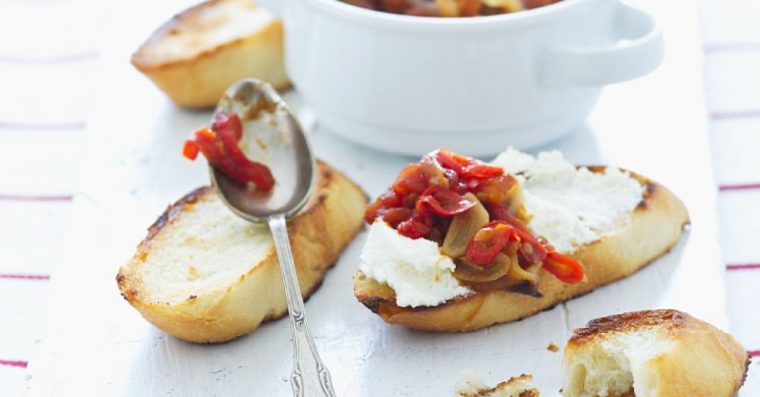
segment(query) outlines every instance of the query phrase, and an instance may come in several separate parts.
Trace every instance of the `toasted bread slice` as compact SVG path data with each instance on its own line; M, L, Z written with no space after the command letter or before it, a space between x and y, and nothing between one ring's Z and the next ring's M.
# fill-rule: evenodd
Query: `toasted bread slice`
M533 385L533 379L532 375L524 374L517 377L513 377L506 381L500 383L492 388L479 386L471 382L467 382L466 387L458 391L459 397L540 397L540 393Z
M593 320L585 328L577 329L566 346L563 365L563 385L562 394L566 397L604 396L611 397L635 396L640 397L727 397L734 396L743 383L749 361L748 353L733 337L709 324L676 310L653 310L620 314Z
M252 77L268 82L278 89L286 88L290 84L285 72L283 50L283 29L281 21L268 11L259 7L251 0L211 0L190 8L179 14L159 28L132 56L132 64L148 77L178 105L195 108L211 107L215 105L226 89L241 78Z
M621 278L628 276L670 250L678 241L685 224L689 223L688 213L682 202L667 188L645 177L630 173L645 189L642 200L630 215L630 219L623 228L614 233L580 247L571 255L583 264L587 280L576 284L567 284L559 280L545 270L540 269L539 298L519 293L499 290L473 294L456 298L434 307L398 307L395 302L395 292L388 285L369 278L359 271L354 279L354 294L364 305L389 323L402 325L412 329L443 332L465 332L477 330L494 324L521 319ZM589 167L594 172L601 172L605 167Z
M227 341L253 331L264 321L276 319L288 313L277 257L268 228L263 224L253 224L239 218L223 205L215 189L203 186L190 193L168 208L150 228L147 236L140 244L134 257L120 269L117 278L118 286L124 298L150 322L165 332L185 340L202 343ZM328 269L362 226L366 196L361 189L347 178L320 161L317 167L317 188L311 200L300 214L287 224L302 294L306 298L318 287Z

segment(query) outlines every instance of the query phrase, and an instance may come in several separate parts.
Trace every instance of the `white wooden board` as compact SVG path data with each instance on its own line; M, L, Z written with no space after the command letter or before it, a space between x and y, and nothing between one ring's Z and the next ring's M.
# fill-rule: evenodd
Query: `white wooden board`
M452 396L463 371L475 373L491 384L522 373L533 373L546 396L558 395L561 354L545 350L550 341L562 346L573 329L596 317L628 310L673 307L689 312L726 329L727 325L715 216L715 193L709 155L702 86L701 54L695 5L686 1L660 2L652 0L637 2L658 16L665 27L667 53L664 66L652 76L606 89L586 128L543 149L561 148L572 161L582 163L611 163L639 171L669 186L687 203L694 225L672 252L633 276L526 320L467 334L444 335L413 332L383 323L353 298L351 284L364 234L353 242L307 304L311 328L325 363L329 366L339 396ZM173 106L127 63L130 51L181 2L138 2L113 4L109 53L105 56L99 96L89 128L90 138L84 161L81 189L75 200L61 265L54 276L46 332L30 365L28 387L30 396L211 396L288 395L291 360L289 322L282 320L264 325L253 334L223 345L205 346L186 343L158 332L120 297L114 279L118 266L129 258L155 217L171 202L193 188L207 182L204 162L189 163L180 157L181 143L192 129L208 121L209 113L184 111ZM311 133L316 154L356 180L373 197L385 189L402 166L413 160L379 153L340 140L317 126Z

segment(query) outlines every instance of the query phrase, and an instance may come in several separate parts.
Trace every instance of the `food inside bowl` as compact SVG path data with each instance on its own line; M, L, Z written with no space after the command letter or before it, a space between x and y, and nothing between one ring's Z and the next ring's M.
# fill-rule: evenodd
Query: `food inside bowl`
M562 0L340 0L346 3L364 8L391 13L431 17L469 17L510 13L540 7L558 2Z

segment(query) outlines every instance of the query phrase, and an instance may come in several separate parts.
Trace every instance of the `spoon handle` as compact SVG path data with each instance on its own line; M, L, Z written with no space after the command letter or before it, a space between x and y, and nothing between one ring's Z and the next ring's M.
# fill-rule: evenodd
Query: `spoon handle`
M287 301L292 333L294 353L294 364L291 376L291 383L294 396L304 397L306 389L310 394L321 390L324 396L335 397L329 372L321 360L313 340L309 332L302 296L300 290L289 240L284 215L274 215L268 218L268 222L273 238L279 261Z

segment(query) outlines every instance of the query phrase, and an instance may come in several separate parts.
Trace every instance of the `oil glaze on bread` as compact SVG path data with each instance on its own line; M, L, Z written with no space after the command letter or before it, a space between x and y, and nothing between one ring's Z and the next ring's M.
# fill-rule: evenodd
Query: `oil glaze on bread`
M150 228L147 236L139 246L133 258L120 269L117 278L118 286L124 298L150 322L163 331L185 340L202 343L223 342L251 332L263 322L279 318L288 313L277 258L268 228L263 224L252 224L239 218L224 206L214 188L204 187L192 192L169 207ZM311 200L300 214L287 223L301 289L305 299L319 286L325 274L362 226L366 196L360 188L343 175L322 162L317 163L317 187Z

